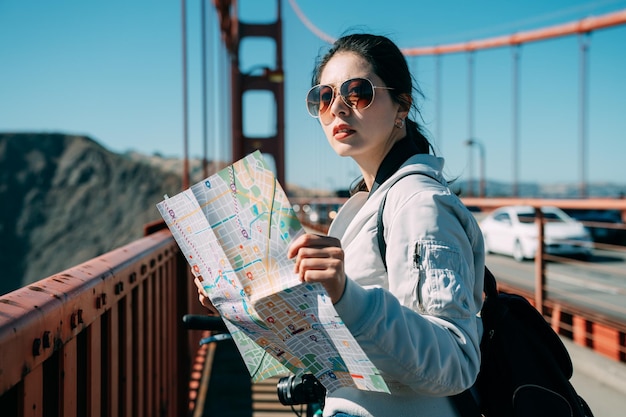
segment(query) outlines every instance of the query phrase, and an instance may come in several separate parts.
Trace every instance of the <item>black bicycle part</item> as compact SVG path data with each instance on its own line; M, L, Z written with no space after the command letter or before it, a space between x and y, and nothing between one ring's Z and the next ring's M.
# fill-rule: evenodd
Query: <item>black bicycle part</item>
M227 332L228 330L221 317L217 316L185 314L182 319L183 323L188 330L207 330L212 331Z

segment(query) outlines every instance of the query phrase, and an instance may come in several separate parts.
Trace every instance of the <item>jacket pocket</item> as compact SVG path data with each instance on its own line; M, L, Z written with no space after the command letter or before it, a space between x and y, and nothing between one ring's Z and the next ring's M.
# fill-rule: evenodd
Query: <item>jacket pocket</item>
M466 318L471 316L472 290L468 284L471 279L471 274L469 266L458 249L442 242L432 241L419 241L420 282L418 286L418 300L424 312L428 314L453 318Z

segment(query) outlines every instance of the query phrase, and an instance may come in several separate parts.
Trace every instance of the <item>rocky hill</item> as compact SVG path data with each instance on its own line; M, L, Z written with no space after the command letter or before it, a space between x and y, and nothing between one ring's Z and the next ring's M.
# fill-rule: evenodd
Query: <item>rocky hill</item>
M57 134L13 134L3 133L0 137L0 295L71 267L130 242L142 236L144 224L161 218L155 206L166 194L174 195L181 190L180 174L169 172L155 165L110 152L93 140L86 137Z

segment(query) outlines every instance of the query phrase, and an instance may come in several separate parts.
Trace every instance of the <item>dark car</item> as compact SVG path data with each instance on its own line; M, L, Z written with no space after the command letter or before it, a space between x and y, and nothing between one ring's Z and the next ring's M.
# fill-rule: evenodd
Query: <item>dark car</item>
M626 245L626 229L622 220L621 212L617 210L587 209L565 209L563 210L573 218L582 222L590 232L595 242L622 245Z

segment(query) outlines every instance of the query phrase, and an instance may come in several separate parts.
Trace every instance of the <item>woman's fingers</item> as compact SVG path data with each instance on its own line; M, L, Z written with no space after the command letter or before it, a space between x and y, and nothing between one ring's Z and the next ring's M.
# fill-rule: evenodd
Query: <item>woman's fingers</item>
M288 256L295 259L294 271L299 277L302 282L319 282L324 286L332 301L337 302L343 293L345 287L344 258L344 252L338 239L332 237L309 234L305 234L294 241L288 251Z
M338 239L331 237L312 234L305 234L294 240L288 250L287 254L290 259L296 257L296 262L294 268L294 272L299 273L301 268L300 266L303 259L316 258L329 258L336 257L343 260L343 252L340 241Z
M336 257L316 257L314 258L303 258L300 260L298 272L302 280L308 282L320 282L324 280L335 279L339 277L343 274L343 259Z
M316 248L321 248L333 246L336 247L341 247L340 241L336 238L328 236L307 233L296 238L291 244L287 251L288 258L292 258L296 256L301 248L305 247Z
M299 250L294 269L296 273L303 275L308 270L339 269L342 265L344 257L344 253L341 248L333 247L319 248L321 249L307 247Z
M197 277L193 280L197 288L198 294L198 298L201 304L206 308L213 314L219 315L219 312L212 303L202 284Z

